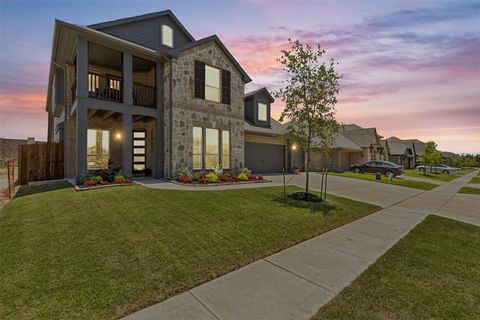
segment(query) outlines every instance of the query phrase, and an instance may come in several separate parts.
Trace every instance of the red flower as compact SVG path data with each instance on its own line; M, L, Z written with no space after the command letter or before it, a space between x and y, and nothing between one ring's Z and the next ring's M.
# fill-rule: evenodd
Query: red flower
M219 180L222 182L226 182L230 179L226 176L223 175L219 177Z
M108 185L109 183L110 182L104 180L99 183L102 185Z
M248 179L251 180L255 180L257 177L254 175L252 174L248 176Z
M238 179L238 176L236 175L232 175L231 178L235 183Z
M200 177L198 181L199 184L204 184L206 182L205 178L201 177Z
M262 180L265 179L261 176L257 176L257 180Z
M84 185L89 186L93 186L97 184L96 180L92 179L89 179L85 181L84 184Z

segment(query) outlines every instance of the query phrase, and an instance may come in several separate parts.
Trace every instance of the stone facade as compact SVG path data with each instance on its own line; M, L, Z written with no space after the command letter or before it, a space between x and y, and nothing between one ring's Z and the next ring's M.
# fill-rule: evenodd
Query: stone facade
M165 104L165 172L172 177L181 169L187 167L192 169L193 135L193 127L196 126L230 131L230 155L232 168L244 166L244 83L241 75L215 43L209 43L183 51L179 57L165 64L164 80ZM209 65L230 71L231 75L231 101L230 105L194 98L194 60L202 61ZM172 73L172 81L170 85L170 68ZM172 91L170 96L170 86Z

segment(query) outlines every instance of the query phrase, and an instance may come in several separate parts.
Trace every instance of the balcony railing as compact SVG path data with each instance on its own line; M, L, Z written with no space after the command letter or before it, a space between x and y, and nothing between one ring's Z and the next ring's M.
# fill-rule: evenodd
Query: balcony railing
M133 82L133 104L136 105L148 107L152 107L152 108L156 107L156 87L138 83Z
M112 101L117 102L123 102L123 85L122 78L108 75L108 76L90 72L88 74L88 87L89 97L99 99Z

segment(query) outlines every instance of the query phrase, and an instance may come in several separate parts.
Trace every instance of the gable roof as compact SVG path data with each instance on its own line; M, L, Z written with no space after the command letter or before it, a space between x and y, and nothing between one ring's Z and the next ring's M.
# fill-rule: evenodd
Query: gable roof
M367 148L373 145L379 144L378 137L377 133L375 128L362 128L356 125L349 125L343 126L344 130L342 134L357 145L363 148Z
M94 29L100 29L112 27L124 24L132 23L134 22L151 19L164 16L169 16L179 27L187 36L191 41L195 41L195 39L181 23L173 13L171 10L165 10L152 13L119 19L100 23L88 25L87 27Z
M359 126L355 124L346 124L342 125L342 126L345 132L346 131L350 131L364 129L364 128Z
M274 99L266 87L264 87L257 90L247 93L244 95L244 99L248 99L248 98L253 96L258 93L264 93L269 99L272 104L274 101Z
M216 34L208 37L195 41L189 43L183 46L166 51L174 57L178 57L180 53L186 50L205 44L212 42L216 43L229 60L237 69L241 74L245 83L251 82L252 80L238 62L228 50Z

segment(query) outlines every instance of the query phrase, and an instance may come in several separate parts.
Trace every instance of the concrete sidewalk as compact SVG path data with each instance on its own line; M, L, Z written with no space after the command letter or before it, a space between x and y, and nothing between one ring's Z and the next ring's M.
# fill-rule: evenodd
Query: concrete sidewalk
M476 173L472 173L430 191L414 195L382 210L277 253L192 289L182 294L128 316L127 319L308 319L374 262L419 223L430 213L438 214L465 221L464 208L457 208L456 204L464 199L456 199L458 190ZM469 199L468 207L476 208L480 207L480 197ZM474 224L480 225L479 213L467 216Z

